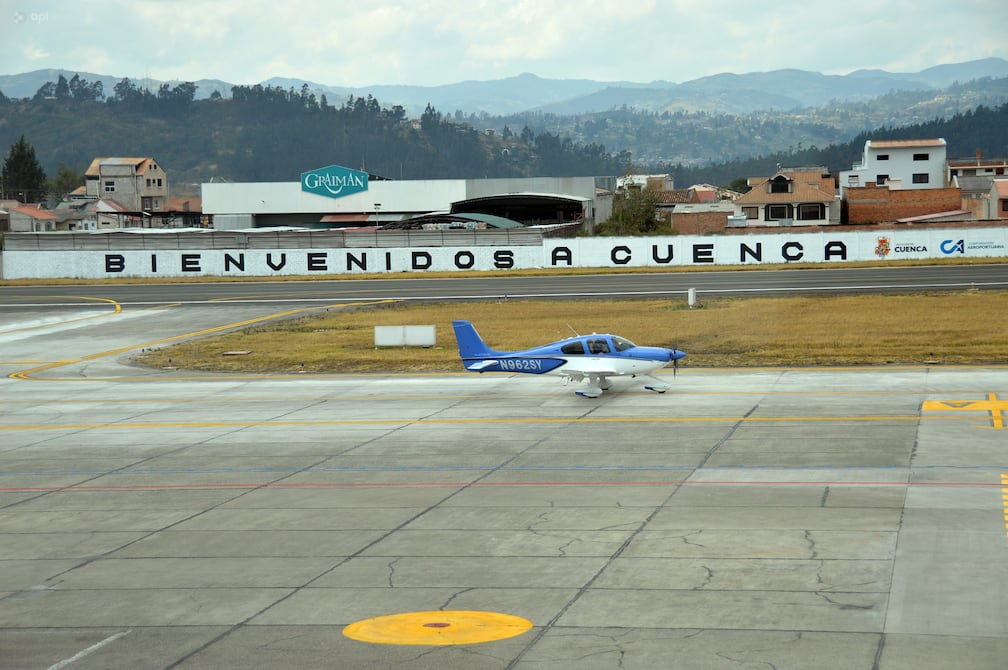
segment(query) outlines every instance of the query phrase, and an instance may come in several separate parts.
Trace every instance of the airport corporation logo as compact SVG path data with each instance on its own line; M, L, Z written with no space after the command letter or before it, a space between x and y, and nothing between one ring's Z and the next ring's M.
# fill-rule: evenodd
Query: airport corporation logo
M301 185L302 191L332 198L338 198L368 190L368 173L354 170L340 166L334 165L302 173L301 178Z
M961 254L967 254L970 252L975 252L979 255L999 255L1003 253L1006 246L1005 244L992 239L972 240L968 241L964 239L954 240L943 240L940 246L942 253L946 255Z
M942 241L940 248L943 254L949 255L957 253L961 254L965 254L965 241L962 239L958 240L946 240Z

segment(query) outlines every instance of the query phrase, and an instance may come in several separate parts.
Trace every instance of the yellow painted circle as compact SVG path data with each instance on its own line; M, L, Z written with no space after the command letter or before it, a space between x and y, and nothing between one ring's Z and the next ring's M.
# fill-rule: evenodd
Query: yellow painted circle
M481 643L504 639L520 635L531 629L533 624L524 618L500 613L476 611L429 611L394 614L362 620L346 626L342 631L345 636L359 641L375 643L409 645L456 645Z

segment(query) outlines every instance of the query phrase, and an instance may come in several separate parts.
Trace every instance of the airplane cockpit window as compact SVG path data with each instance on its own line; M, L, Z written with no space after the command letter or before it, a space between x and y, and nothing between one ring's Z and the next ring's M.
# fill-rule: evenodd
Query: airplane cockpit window
M636 345L632 342L624 338L617 336L613 336L613 346L617 352L621 352L635 347Z
M587 340L588 347L590 354L603 354L611 352L609 346L605 339L596 338Z
M575 355L583 355L585 351L583 343L580 341L573 341L565 344L561 346L561 350L564 354Z

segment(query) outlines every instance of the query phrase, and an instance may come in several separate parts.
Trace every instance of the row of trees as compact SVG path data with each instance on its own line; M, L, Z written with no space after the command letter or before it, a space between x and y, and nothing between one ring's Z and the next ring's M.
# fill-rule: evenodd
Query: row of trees
M34 96L34 100L54 99L64 101L70 100L81 101L101 101L104 97L104 87L101 81L89 82L76 74L68 81L61 73L56 82L48 82L39 88Z
M173 182L199 183L216 177L237 181L273 181L291 179L306 169L331 164L341 164L400 179L536 176L546 174L585 175L621 173L629 154L611 154L599 143L581 144L549 132L489 133L444 115L430 105L417 122L409 120L402 105L384 107L373 96L349 97L337 105L303 86L299 89L267 86L233 86L231 98L195 99L196 85L187 81L172 87L163 84L156 93L128 79L122 79L104 101L72 93L64 96L61 82L46 84L32 100L0 101L0 116L9 123L0 125L0 141L4 141L4 128L17 128L32 137L42 156L60 156L68 164L85 165L96 155L152 155L173 168ZM83 80L76 77L75 92Z

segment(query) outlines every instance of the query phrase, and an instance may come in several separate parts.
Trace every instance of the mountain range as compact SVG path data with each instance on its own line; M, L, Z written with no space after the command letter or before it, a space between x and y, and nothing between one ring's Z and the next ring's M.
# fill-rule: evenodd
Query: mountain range
M723 73L680 83L661 81L642 83L627 81L608 82L583 79L547 79L528 73L498 80L468 81L438 86L379 85L360 87L335 86L293 78L275 77L258 83L262 86L301 90L304 85L318 96L325 95L329 104L340 105L346 98L373 96L383 107L402 106L410 117L418 118L428 104L443 113L503 115L534 112L570 115L605 111L625 107L642 111L659 112L679 110L739 114L761 111L783 111L838 103L861 102L895 91L935 90L977 79L1008 77L1008 59L988 58L966 62L940 65L914 73L893 73L881 70L858 70L845 75L829 75L796 69L787 69L741 74ZM45 69L19 74L0 75L0 91L9 98L32 97L45 82L56 81L61 74L69 80L75 73L90 82L101 81L107 96L123 77L68 70ZM215 91L225 98L230 97L233 84L219 80L197 80L197 99L210 97ZM138 78L133 84L156 91L164 82L173 85L180 83Z

